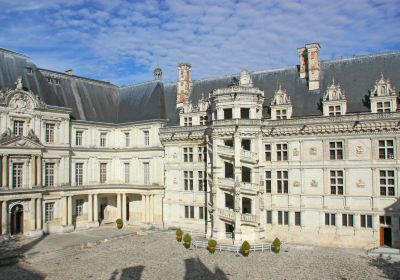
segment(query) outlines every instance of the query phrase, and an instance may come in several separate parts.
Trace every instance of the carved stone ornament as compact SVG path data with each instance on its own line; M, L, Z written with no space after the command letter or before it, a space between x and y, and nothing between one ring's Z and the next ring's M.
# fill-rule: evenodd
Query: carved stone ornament
M293 151L293 156L299 156L299 152L297 148L294 148Z
M300 187L300 182L298 181L294 181L293 183L293 187Z
M264 209L264 199L262 195L260 195L259 198L259 207L260 211L263 211Z
M318 182L317 181L313 179L311 182L311 187L318 187Z
M312 155L316 155L317 153L317 148L315 147L311 147L309 150L309 154Z
M236 212L240 212L241 208L240 206L241 202L240 195L241 191L240 187L240 183L238 179L239 178L236 178L235 183L234 192L235 190L235 210Z
M359 179L356 183L357 187L360 188L364 188L366 184L365 183L362 179Z
M176 186L177 182L178 184L177 180L176 176L175 178L174 176L173 182Z
M364 152L365 151L363 146L359 145L357 146L356 147L356 154L359 155L363 154Z

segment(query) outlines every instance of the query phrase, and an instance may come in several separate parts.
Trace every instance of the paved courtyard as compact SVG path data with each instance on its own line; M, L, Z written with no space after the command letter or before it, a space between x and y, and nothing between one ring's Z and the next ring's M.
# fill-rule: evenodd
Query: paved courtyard
M146 235L136 234L135 229L127 228L120 231L113 228L101 228L93 230L68 234L50 235L38 240L25 240L0 243L0 279L147 279L305 279L400 279L400 262L393 262L381 259L374 259L367 256L364 251L356 250L333 249L288 245L281 253L277 254L267 252L253 253L248 257L237 256L233 253L216 253L212 255L203 249L192 249L188 250L176 242L174 234L170 232L150 232Z

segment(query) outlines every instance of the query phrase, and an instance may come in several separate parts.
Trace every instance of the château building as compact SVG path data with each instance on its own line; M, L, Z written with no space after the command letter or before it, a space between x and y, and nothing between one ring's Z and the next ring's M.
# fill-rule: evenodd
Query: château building
M128 224L144 227L179 228L221 240L229 238L239 241L264 242L278 237L288 242L333 246L370 248L385 244L400 248L400 218L399 195L400 150L398 98L400 83L400 53L396 52L321 61L319 43L314 43L298 49L299 65L280 69L254 72L243 71L239 74L202 80L192 80L190 63L179 63L177 83L163 83L161 67L154 69L154 81L121 87L105 82L77 76L70 69L64 73L38 68L27 56L0 48L0 77L1 235L24 233L31 236L96 227L122 219Z

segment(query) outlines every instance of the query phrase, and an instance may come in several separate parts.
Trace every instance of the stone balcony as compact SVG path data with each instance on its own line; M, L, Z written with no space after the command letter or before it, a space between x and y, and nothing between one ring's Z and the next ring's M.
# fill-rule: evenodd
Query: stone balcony
M235 184L235 180L231 178L219 178L217 179L218 187L231 190L234 188Z
M244 194L249 194L256 195L258 191L259 193L260 188L257 184L245 182L241 182L241 192L246 193Z
M241 214L241 222L244 223L251 225L258 225L260 222L259 216L258 215L248 214Z
M235 211L234 213L233 209L225 209L217 208L217 215L222 219L230 222L234 222L235 218Z
M234 155L234 148L228 146L222 145L218 145L217 148L218 153L223 156L229 157L233 157Z
M241 158L241 162L242 161L250 163L257 163L258 161L258 155L257 153L242 149L241 150L241 155L240 153Z

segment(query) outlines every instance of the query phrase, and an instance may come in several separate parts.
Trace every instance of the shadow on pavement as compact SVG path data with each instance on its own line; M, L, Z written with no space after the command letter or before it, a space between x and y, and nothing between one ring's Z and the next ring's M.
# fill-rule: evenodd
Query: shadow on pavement
M390 262L382 258L374 258L369 261L369 264L376 267L382 271L385 276L389 279L400 279L400 262Z
M144 266L142 266L138 265L140 266L135 266L122 269L119 278L117 278L118 273L119 274L118 270L115 270L112 274L110 280L114 280L118 279L123 280L139 280L144 269Z
M201 262L199 258L195 259L194 258L190 258L185 260L185 264L186 272L184 278L185 280L200 279L219 279L223 280L228 279L225 274L220 268L216 268L214 273L209 269Z

